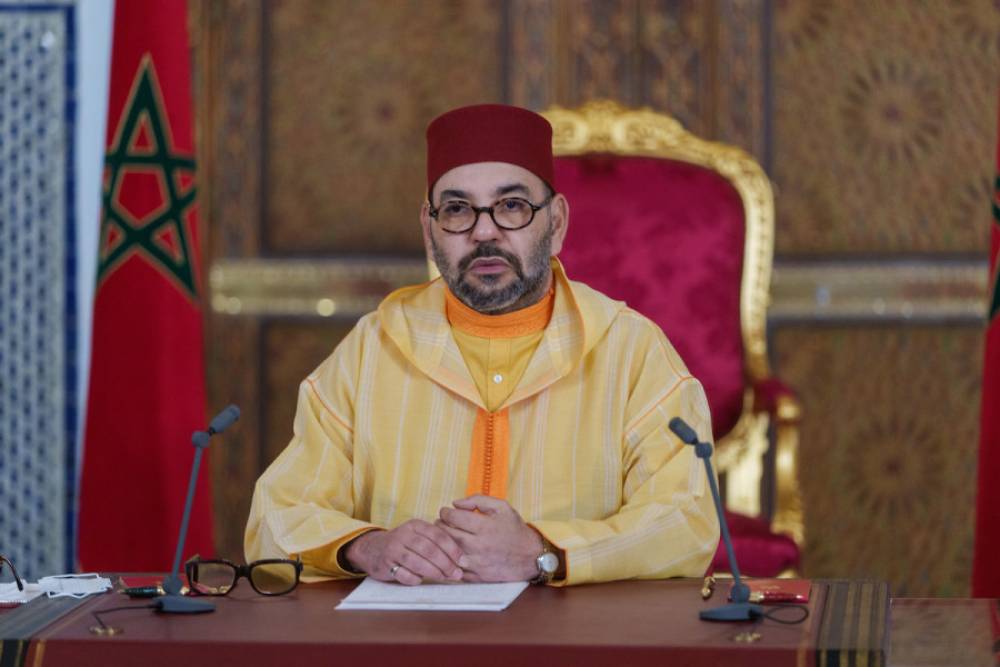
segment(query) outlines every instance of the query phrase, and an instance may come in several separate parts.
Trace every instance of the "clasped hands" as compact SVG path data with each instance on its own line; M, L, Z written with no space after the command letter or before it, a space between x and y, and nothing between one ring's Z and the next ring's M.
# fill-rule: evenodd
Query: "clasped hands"
M425 580L481 582L530 581L538 572L535 560L543 548L543 540L506 501L483 495L475 495L454 501L453 507L441 507L438 519L433 523L414 518L390 530L367 532L348 544L345 555L352 565L375 579L416 586Z

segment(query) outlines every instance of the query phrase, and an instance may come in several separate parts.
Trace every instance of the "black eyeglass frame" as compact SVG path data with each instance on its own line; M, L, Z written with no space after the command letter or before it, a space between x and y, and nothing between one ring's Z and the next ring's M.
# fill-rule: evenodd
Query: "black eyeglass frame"
M475 215L470 226L460 230L449 230L441 225L441 229L447 233L454 234L464 234L475 228L482 213L488 213L492 221L498 228L508 231L516 231L531 225L538 211L550 205L555 197L554 193L547 196L540 204L536 205L522 197L505 197L495 202L490 206L478 207L466 202ZM524 202L531 208L531 215L526 223L517 227L508 227L497 221L494 211L497 205L512 199ZM448 202L443 202L437 208L430 202L428 214L437 221L442 206L453 200Z
M288 594L297 588L303 568L302 559L279 559L275 558L257 560L245 565L239 565L226 559L195 559L185 562L185 573L187 577L189 586L189 594L209 596L226 596L235 589L240 578L246 578L255 592L265 596L278 596ZM260 591L254 583L251 573L253 568L264 565L278 565L281 564L293 565L295 569L295 580L288 590L277 592ZM199 565L225 565L233 569L234 574L232 582L227 590L221 593L203 592L196 589L197 580L196 569Z
M24 591L24 584L13 562L8 557L3 554L0 554L0 571L2 571L4 561L9 565L12 572L19 591Z

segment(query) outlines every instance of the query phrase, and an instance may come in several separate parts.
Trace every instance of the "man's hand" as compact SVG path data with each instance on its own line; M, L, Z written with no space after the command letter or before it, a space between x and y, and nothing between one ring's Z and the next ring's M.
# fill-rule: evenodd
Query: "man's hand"
M463 551L452 537L443 529L433 524L417 519L412 519L391 530L381 531L371 531L360 536L348 545L345 556L353 566L379 581L395 581L408 585L418 585L425 579L461 581L463 573L458 564L463 555Z
M483 495L475 495L454 501L454 508L444 507L439 512L440 519L434 523L452 537L464 553L458 562L464 571L464 580L470 582L501 582L530 580L538 574L536 559L543 549L542 537L522 520L520 516L506 501Z

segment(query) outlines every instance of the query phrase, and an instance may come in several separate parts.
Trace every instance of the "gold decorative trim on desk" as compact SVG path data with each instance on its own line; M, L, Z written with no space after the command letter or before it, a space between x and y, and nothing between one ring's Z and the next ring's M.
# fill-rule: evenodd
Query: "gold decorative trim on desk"
M226 315L357 318L374 310L385 296L398 287L426 282L428 278L426 261L422 258L372 259L322 259L308 260L264 259L222 260L214 263L210 271L211 307L214 312Z
M778 262L774 268L771 297L768 319L772 322L824 322L847 321L899 322L959 321L973 323L985 321L989 276L986 259L931 259L906 260Z

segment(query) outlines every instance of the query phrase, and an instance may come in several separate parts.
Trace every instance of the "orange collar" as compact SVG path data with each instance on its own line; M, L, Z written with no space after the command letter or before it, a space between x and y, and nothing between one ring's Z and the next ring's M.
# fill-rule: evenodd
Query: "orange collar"
M455 297L449 289L445 289L446 307L446 315L451 325L461 331L484 338L515 338L543 330L550 320L554 305L554 280L552 286L540 301L530 306L513 312L500 315L487 315L474 310Z

